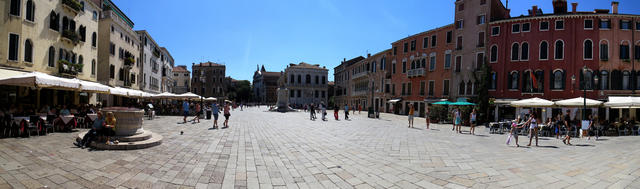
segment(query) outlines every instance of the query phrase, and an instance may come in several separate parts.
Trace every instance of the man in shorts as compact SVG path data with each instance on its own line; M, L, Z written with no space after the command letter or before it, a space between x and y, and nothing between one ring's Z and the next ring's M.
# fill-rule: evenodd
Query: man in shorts
M183 100L182 110L183 108L183 114L184 118L183 119L183 123L187 123L187 121L186 120L189 114L189 103L186 99L184 102Z
M213 103L212 106L212 112L214 117L213 128L214 129L218 129L218 123L217 123L220 111L220 109L218 105L219 104Z

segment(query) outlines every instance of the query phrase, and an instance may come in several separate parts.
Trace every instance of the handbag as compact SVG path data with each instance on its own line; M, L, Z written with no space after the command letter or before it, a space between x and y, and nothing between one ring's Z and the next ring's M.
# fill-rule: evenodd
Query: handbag
M506 145L509 145L512 137L512 134L510 133L506 140Z

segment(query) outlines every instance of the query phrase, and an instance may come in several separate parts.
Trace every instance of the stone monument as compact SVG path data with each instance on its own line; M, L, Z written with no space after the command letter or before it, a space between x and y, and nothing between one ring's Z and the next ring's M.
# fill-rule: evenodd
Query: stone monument
M117 107L108 107L101 110L106 120L106 113L111 111L116 119L115 138L120 142L117 144L107 144L103 141L101 142L97 141L90 144L93 147L97 149L108 150L129 150L146 148L159 145L161 144L163 138L162 136L143 129L142 126L143 124L144 110L135 108ZM87 132L81 132L78 136L77 141L81 140Z
M289 90L285 88L284 82L286 81L286 76L281 76L281 78L278 82L277 97L277 111L280 112L286 112L290 110L289 105Z

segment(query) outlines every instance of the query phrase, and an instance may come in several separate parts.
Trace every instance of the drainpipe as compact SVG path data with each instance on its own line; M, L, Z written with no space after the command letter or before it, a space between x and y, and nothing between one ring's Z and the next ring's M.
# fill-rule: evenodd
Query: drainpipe
M634 53L630 53L630 57L632 65L632 71L633 79L632 80L635 85L633 86L632 87L632 94L636 94L636 89L635 89L637 86L638 85L636 76L637 74L635 71L635 56L637 56L635 50L636 46L635 39L635 33L637 28L634 27L635 22L635 18L632 18L631 25L632 41L630 42L634 45L629 45L634 48L630 48L630 51Z

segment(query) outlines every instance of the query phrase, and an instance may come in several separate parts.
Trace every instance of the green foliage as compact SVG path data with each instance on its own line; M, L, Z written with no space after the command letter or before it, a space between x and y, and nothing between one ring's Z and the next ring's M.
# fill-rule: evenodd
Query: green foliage
M62 74L73 75L73 76L77 75L78 72L81 71L84 65L82 64L75 64L70 62L66 60L58 60L59 68L59 73Z
M77 12L78 10L79 12L82 8L82 5L76 0L64 0L61 2L65 5L66 5Z
M479 85L476 91L478 95L475 100L478 105L478 122L482 123L489 120L489 112L490 104L489 100L490 96L488 91L491 84L491 72L492 68L486 63L473 75L476 81L479 81Z
M441 121L439 122L450 120L450 119L447 106L441 105L432 105L429 110L430 110L429 116L431 120L437 121Z
M66 38L70 40L75 44L77 44L78 43L80 38L79 34L71 30L64 30L62 34L62 37Z
M252 96L251 84L250 82L246 80L241 80L243 81L238 81L235 87L231 86L228 88L227 97L233 101L236 102L248 102L251 100Z

